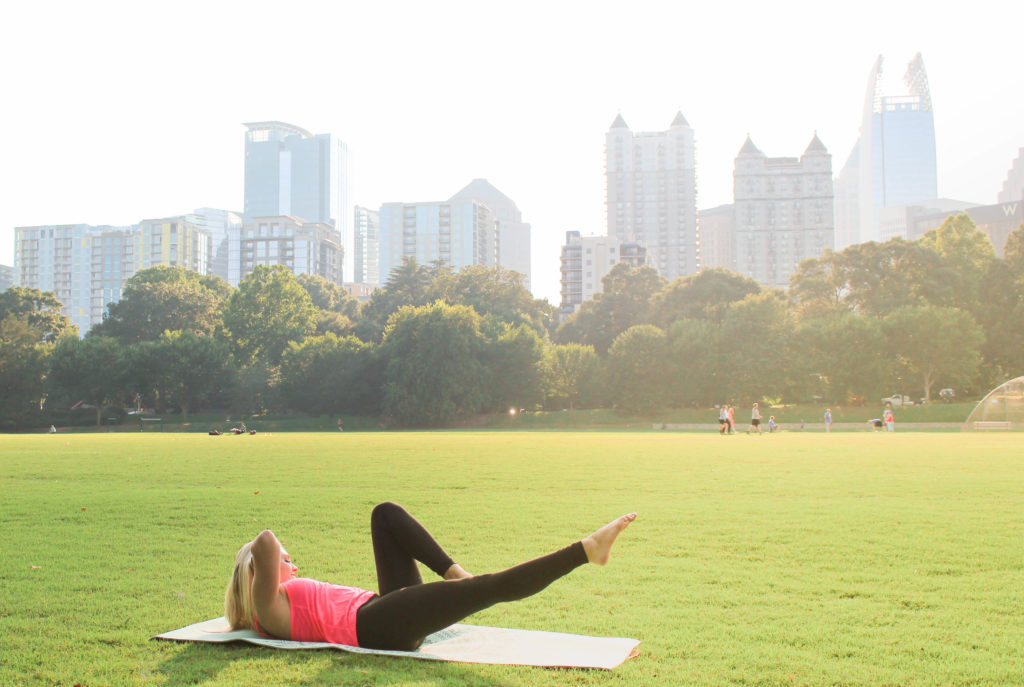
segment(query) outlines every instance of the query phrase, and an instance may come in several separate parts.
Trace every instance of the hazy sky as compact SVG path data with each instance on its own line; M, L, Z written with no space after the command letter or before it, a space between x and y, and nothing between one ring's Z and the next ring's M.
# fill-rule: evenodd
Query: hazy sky
M918 2L718 2L435 2L96 2L19 2L5 9L0 27L3 144L0 167L0 264L13 263L13 226L61 223L125 224L188 212L200 206L242 209L244 126L247 121L280 120L346 140L352 155L353 201L361 205L446 199L474 178L484 177L515 201L532 228L534 294L558 302L558 258L566 230L604 234L603 137L618 112L634 130L664 131L680 109L696 132L699 208L732 202L732 163L748 132L768 156L798 156L817 131L839 172L857 136L868 73L880 53L897 83L915 52L923 53L935 110L940 196L992 204L1024 139L1024 94L1019 39L1024 11L1016 2L980 0L948 10Z

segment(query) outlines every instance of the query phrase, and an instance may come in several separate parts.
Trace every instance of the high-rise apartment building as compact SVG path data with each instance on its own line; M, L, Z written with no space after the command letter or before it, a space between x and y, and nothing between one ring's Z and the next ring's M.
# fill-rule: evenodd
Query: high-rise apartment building
M209 273L211 236L194 224L187 215L167 218L142 220L138 230L132 234L133 247L134 271L145 269L156 265L180 266L203 275Z
M112 228L94 227L83 224L68 225L52 225L15 228L15 279L19 286L52 292L63 305L63 312L83 336L97 320L93 320L92 296L92 236Z
M606 135L605 155L606 163L607 235L628 243L636 243L646 248L648 264L656 268L663 277L669 280L697 272L701 266L700 245L697 221L697 198L694 132L680 111L668 130L661 132L632 132L621 115L617 116Z
M244 200L243 221L249 222L259 217L290 216L308 223L325 223L337 228L350 255L352 242L349 194L348 150L346 144L330 134L313 134L297 126L277 121L246 123ZM351 274L352 264L345 264L346 272Z
M1007 203L1024 200L1024 148L1020 148L1018 156L1013 162L1010 170L1001 190L998 195L998 203Z
M499 247L498 264L503 267L518 272L524 276L524 286L529 290L531 286L531 225L523 222L521 213L514 201L500 191L485 179L477 178L450 198L448 202L454 202L470 200L480 202L488 206L498 222L498 243Z
M352 279L353 283L376 285L380 285L379 254L379 212L357 205L354 210L354 271Z
M932 104L923 60L919 52L909 63L904 78L906 92L902 94L886 94L883 85L883 57L878 56L868 80L859 139L836 180L836 248L841 249L853 244L880 239L879 214L881 209L912 205L938 197L935 133Z
M344 250L340 243L340 237L334 226L328 223L305 222L298 217L274 216L254 218L244 223L239 233L237 249L240 257L240 275L243 280L258 265L286 265L295 275L306 274L320 276L332 283L341 285L343 280L343 264Z
M139 226L132 227L95 227L88 234L91 257L91 272L89 281L90 299L88 326L79 328L83 335L89 327L102 322L108 304L118 302L122 296L127 280L137 271L135 242L135 238L139 231Z
M593 299L595 295L603 290L602 278L618 263L624 262L634 267L638 267L646 264L646 248L636 243L626 243L614 237L604 236L594 236L582 237L579 231L567 231L566 242L561 249L561 302L559 311L560 317L564 318L576 311L583 302Z
M833 204L833 188L831 156L815 134L801 157L770 158L757 148L749 135L735 160L734 175L734 219L736 271L768 287L786 288L800 261L819 256L834 245Z
M416 203L385 203L379 210L380 279L386 283L392 269L401 265L404 258L410 257L420 264L440 263L458 269L472 265L497 266L499 251L497 221L488 206L476 201L440 202Z

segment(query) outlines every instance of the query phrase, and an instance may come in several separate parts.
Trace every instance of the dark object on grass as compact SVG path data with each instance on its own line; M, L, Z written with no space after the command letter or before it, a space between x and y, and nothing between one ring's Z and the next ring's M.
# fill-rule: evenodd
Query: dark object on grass
M209 435L214 436L219 436L222 434L219 430L215 429L211 429L208 433Z

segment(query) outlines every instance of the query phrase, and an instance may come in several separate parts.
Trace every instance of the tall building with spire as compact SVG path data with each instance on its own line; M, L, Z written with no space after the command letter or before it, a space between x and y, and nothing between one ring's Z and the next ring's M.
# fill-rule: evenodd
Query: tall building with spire
M899 208L938 198L936 147L932 103L923 60L919 52L909 63L903 79L906 92L899 94L887 94L884 87L882 55L878 57L870 73L865 98L859 139L836 180L836 248L841 249L849 245L882 238L879 219L886 208Z
M831 156L815 133L802 156L770 158L756 147L749 135L735 160L734 175L735 270L767 286L786 289L801 260L819 256L834 246L833 203L833 189Z
M625 243L636 243L646 248L647 264L654 266L663 277L669 280L697 272L701 267L700 248L697 218L697 199L694 132L680 111L665 132L632 132L620 113L605 136L607 234Z

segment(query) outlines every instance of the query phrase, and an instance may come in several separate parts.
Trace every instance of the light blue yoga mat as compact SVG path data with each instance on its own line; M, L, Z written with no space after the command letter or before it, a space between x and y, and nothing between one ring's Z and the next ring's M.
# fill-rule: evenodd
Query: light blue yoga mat
M379 650L329 643L292 641L266 638L250 630L226 631L228 622L222 617L198 623L158 635L154 639L219 643L242 641L271 648L292 650L329 648L355 653L396 656L430 660L544 667L568 667L612 669L638 653L639 639L599 637L572 634L457 624L427 637L421 647L415 652Z

